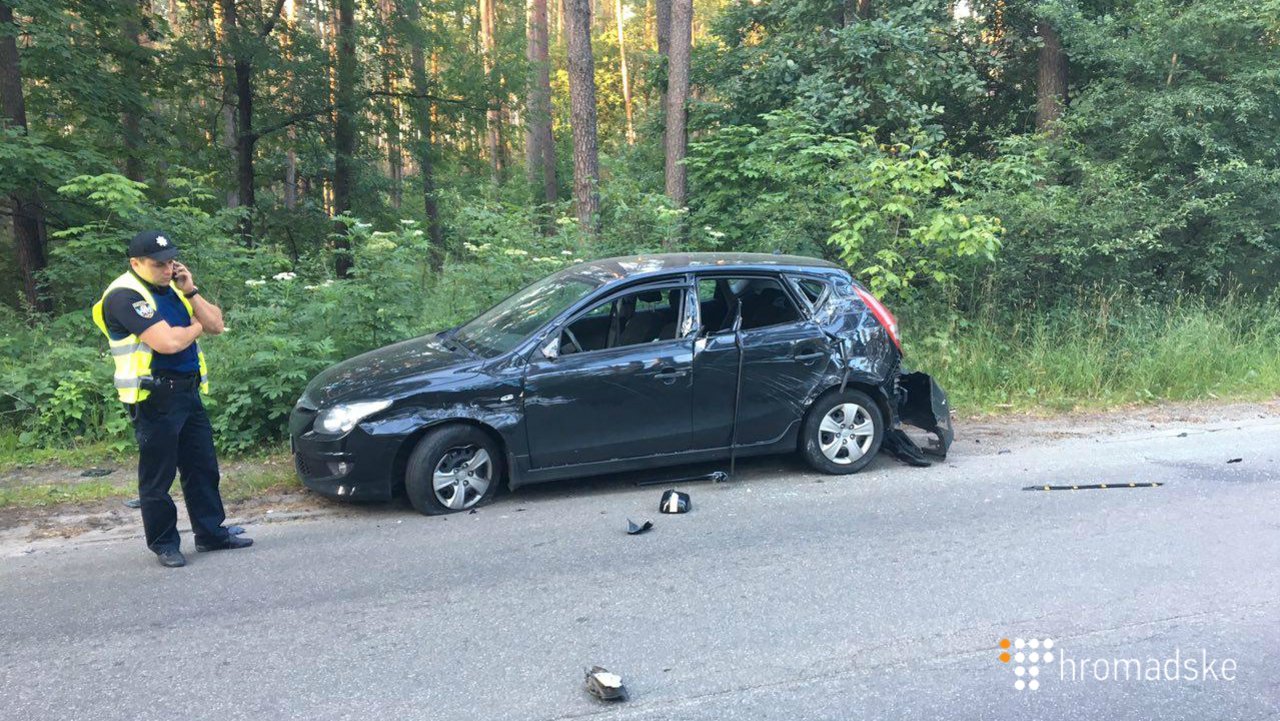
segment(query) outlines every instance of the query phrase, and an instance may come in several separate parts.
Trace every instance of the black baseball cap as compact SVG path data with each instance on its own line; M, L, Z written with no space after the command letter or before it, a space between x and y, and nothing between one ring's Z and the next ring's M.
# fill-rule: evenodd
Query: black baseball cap
M128 257L148 257L158 261L165 261L175 258L179 251L176 243L170 236L160 231L148 230L137 233L129 243L128 252Z

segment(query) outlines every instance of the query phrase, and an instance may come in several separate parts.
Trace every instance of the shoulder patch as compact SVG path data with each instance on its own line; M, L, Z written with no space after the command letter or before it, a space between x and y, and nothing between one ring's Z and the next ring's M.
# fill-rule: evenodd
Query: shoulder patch
M144 300L141 300L133 303L133 307L139 316L145 319L149 319L154 316L155 310L151 304Z

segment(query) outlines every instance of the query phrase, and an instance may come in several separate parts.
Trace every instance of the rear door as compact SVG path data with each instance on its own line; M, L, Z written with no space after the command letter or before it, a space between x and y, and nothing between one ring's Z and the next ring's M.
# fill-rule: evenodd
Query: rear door
M743 376L738 429L738 446L766 444L779 440L803 417L805 399L809 398L827 368L829 348L825 335L797 306L796 300L776 275L763 273L730 275L706 273L696 277L700 323L693 359L694 390L693 449L721 448L730 446L738 355L732 327L738 301L742 303Z
M524 405L532 467L547 468L688 451L691 442L693 321L686 308L687 283L682 280L619 292L577 315L559 329L557 358L549 359L536 351L526 370Z

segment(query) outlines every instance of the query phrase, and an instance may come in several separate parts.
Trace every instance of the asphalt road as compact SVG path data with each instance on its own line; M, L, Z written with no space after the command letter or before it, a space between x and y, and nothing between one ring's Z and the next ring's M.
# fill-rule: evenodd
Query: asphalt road
M343 517L251 526L256 547L232 553L192 554L185 570L161 569L137 540L85 544L0 559L0 719L567 719L1080 719L1280 719L1280 418L1251 418L1200 425L1013 444L1010 454L961 440L947 464L916 470L883 458L855 478L822 477L787 459L751 462L728 485L691 484L694 512L678 517L656 513L661 487L636 488L624 479L600 479L520 491L473 515L427 519L400 507L362 507ZM1016 690L1015 662L1001 663L999 639L1053 639L1054 662L1039 661L1039 690ZM582 692L582 668L597 663L623 675L632 700L605 706ZM1113 659L1138 659L1180 679L1115 680ZM1156 482L1163 487L1062 492L1020 490L1033 484ZM1215 660L1215 679L1187 681L1187 658ZM632 538L623 533L627 518L655 521L652 532Z

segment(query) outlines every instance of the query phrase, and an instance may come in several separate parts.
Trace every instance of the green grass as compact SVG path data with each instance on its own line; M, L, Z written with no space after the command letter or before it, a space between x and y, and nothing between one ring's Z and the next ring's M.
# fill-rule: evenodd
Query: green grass
M961 318L920 322L914 343L908 327L908 364L936 375L961 413L1098 408L1158 401L1271 399L1280 395L1280 304L1229 296L1213 303L1187 297L1168 305L1135 301L1116 294L1084 295L1054 310L984 311Z
M0 487L0 509L41 507L66 504L81 505L117 498L135 497L137 492L132 467L135 451L112 455L105 443L101 447L101 455L93 456L96 445L90 444L81 448L29 451L8 458L0 457L0 470L7 470L17 466L29 466L43 459L42 464L82 467L100 465L105 461L117 462L126 467L115 481L87 480L82 483L29 484ZM224 501L231 502L245 500L273 493L296 491L302 488L285 449L272 446L263 449L222 459L223 475L220 487ZM180 498L180 484L175 480L172 492Z
M130 460L136 452L131 442L70 440L58 445L47 447L28 447L18 442L19 432L11 428L0 428L0 472L17 467L52 465L87 468L108 463L121 463Z
M39 507L67 504L86 504L113 498L123 498L136 495L136 486L132 484L124 486L98 481L77 484L26 485L7 488L0 486L0 509Z

